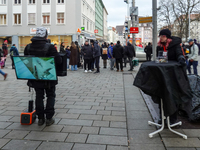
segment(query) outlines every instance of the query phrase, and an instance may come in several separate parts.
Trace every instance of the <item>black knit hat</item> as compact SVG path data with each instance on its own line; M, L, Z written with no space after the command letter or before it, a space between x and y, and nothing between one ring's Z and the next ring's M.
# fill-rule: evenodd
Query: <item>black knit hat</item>
M159 36L162 35L166 35L167 38L171 38L171 31L168 29L164 29L160 31Z

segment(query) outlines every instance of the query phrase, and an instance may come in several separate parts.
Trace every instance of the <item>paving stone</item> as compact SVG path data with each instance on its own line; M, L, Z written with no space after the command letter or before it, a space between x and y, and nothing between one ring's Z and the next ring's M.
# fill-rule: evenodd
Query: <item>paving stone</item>
M128 150L128 147L116 146L112 146L108 145L107 148L107 150Z
M126 127L126 122L112 122L111 120L110 125L110 127L121 128L126 128L127 126Z
M128 119L127 121L129 129L132 130L150 130L155 129L154 132L156 129L156 127L154 126L149 126L148 124L148 120L148 119ZM151 121L153 120L149 120L150 121Z
M183 129L183 132L189 137L199 137L200 139L200 130L198 129Z
M80 115L79 119L81 119L86 120L84 119L89 120L102 120L102 115Z
M45 125L41 126L36 125L38 124L27 125L27 126L19 124L20 123L14 123L7 128L7 129L20 130L31 131L29 130L34 131L42 131L44 129Z
M121 111L125 111L125 107L108 107L106 106L105 110L112 110Z
M0 122L5 121L3 122L10 121L8 120L14 117L12 116L0 116Z
M22 111L24 110L20 111L6 111L0 115L7 116L20 116Z
M30 140L36 140L51 141L64 141L66 138L68 134L66 133L59 133L45 132L41 132L33 131L29 134L27 134L29 135L25 137L25 139Z
M129 146L131 150L166 150L163 144L130 144L130 146Z
M136 119L151 119L151 117L149 111L142 111L138 110L132 111L129 110L127 113L127 118Z
M78 144L76 143L73 148L72 150L106 150L106 145L101 145L87 144Z
M112 115L115 116L125 116L127 114L125 112L117 111L112 111Z
M162 138L164 143L166 147L186 147L190 148L191 146L191 148L196 147L200 147L200 140L197 138L189 138L186 140L182 138Z
M97 102L76 102L75 105L79 105L88 106L99 106L99 103Z
M113 103L113 107L125 107L125 103Z
M50 126L46 126L43 131L48 132L59 132L63 129L63 125L52 125Z
M104 110L105 108L105 106L92 106L92 109L97 110Z
M127 136L127 130L126 129L112 128L107 128L101 127L100 132L100 134L107 135L115 135L118 136L116 135L121 136Z
M109 121L94 121L93 126L102 127L109 127Z
M88 110L86 109L91 109L92 106L87 106L73 105L68 105L63 108L67 108L71 110L72 109L76 110L77 109L83 109Z
M79 133L81 129L82 126L68 126L68 125L64 127L61 132L74 133Z
M126 121L126 117L122 116L103 116L103 120L108 121Z
M167 150L200 150L200 147L199 149L197 148L198 149L192 148L167 148Z
M39 150L71 150L71 149L73 145L73 143L69 143L55 142L44 142L36 149Z
M132 145L137 144L162 144L162 142L158 134L154 135L154 137L150 139L149 137L149 133L156 131L154 130L128 130L128 132L130 144L134 144Z
M12 124L13 123L5 122L0 122L0 129L4 129Z
M3 149L12 150L34 150L40 145L41 141L37 141L21 140L11 140L10 142L3 147ZM7 139L2 139L5 140L9 140ZM0 140L2 140L1 138Z
M66 142L72 142L75 143L73 142L78 143L85 143L88 135L86 134L69 134L69 135L66 140Z
M10 132L12 130L5 130L1 129L0 132L0 138L2 138Z
M55 109L55 112L58 113L67 113L69 109Z
M18 131L14 130L12 131L3 138L10 139L19 139L19 140L24 138L30 131Z
M108 106L110 107L114 104L110 103L100 103L100 106Z
M80 133L85 134L98 134L99 132L99 127L83 127Z
M78 109L80 110L75 109L71 109L67 112L69 113L76 114L96 114L97 110L82 110Z
M77 119L78 118L80 114L70 114L66 113L68 114L64 113L58 113L56 116L56 117L61 118L75 119Z
M88 120L80 120L66 119L62 119L59 123L59 124L70 125L76 125L87 126L91 126L93 122L94 121Z
M128 144L127 137L112 136L98 135L89 135L87 142L87 143L96 144L102 144L117 145L123 145L128 146Z
M111 111L107 111L103 110L105 111L99 110L97 112L98 115L107 115L107 116L111 114Z
M159 133L163 139L163 137L168 137L173 138L171 137L175 138L173 137L177 138L181 136L178 135L173 133L174 132L169 131L169 129L164 129L163 131ZM185 134L182 129L174 129L174 130L183 134Z

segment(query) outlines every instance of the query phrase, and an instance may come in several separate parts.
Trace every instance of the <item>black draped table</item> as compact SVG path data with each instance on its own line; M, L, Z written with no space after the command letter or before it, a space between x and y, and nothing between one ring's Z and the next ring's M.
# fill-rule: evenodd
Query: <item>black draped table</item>
M155 103L160 103L160 99L164 100L163 101L164 116L169 116L173 114L177 111L179 105L185 102L188 102L192 97L191 90L186 72L186 65L185 67L181 66L182 65L177 62L173 61L169 61L168 63L164 63L146 62L142 64L136 76L134 82L133 86L134 85L141 89L144 93L150 95Z

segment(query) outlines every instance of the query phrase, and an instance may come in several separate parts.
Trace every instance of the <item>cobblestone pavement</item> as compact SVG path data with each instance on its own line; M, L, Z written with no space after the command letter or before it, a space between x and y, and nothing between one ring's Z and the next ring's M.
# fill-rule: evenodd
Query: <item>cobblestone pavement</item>
M166 131L150 140L147 134L155 130L155 127L148 126L147 121L152 119L139 90L132 85L136 71L132 73L128 72L126 67L124 73L120 72L111 71L108 69L101 69L101 73L96 75L92 73L84 73L82 69L75 72L68 71L68 77L59 77L59 83L56 88L55 119L55 124L49 127L37 125L37 121L31 125L20 125L20 115L23 110L27 109L28 101L31 97L25 80L16 80L15 72L11 68L9 60L7 61L8 67L2 70L9 74L7 80L3 82L3 77L0 75L0 148L3 149L26 150L63 150L135 150L175 150L178 146L180 150L184 147L188 147L184 150L193 150L198 147L200 147L199 134L200 136L200 130L190 131L192 130L184 130L189 136L189 140L184 140Z

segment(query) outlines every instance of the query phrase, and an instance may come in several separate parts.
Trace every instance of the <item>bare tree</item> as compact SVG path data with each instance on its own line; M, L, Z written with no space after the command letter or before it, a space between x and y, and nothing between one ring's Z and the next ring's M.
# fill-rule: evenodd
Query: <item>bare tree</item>
M200 0L161 0L160 3L161 8L158 13L159 18L158 19L160 24L165 27L171 29L173 35L179 36L182 40L184 37L187 41L189 34L189 14L200 14ZM198 15L196 16L190 20L192 22L196 20L199 20L200 16L200 15Z

